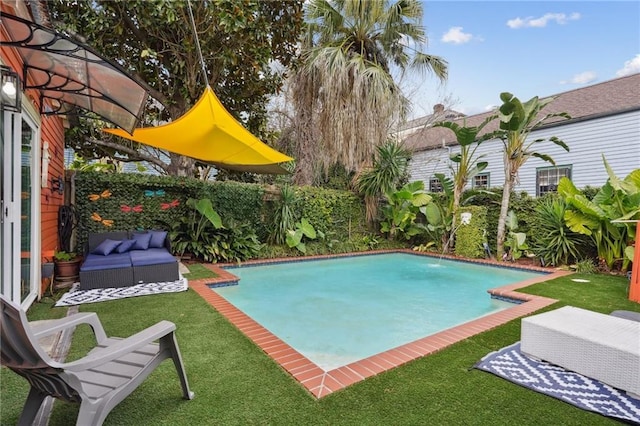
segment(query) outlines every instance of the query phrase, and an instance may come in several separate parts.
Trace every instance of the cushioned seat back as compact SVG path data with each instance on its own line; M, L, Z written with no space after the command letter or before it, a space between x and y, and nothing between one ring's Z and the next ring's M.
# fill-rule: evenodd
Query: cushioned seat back
M52 360L40 346L31 332L25 313L18 307L0 295L0 342L1 364L9 368L18 374L26 378L33 387L48 395L72 402L79 402L79 394L67 384L61 376L62 370L51 366Z
M114 240L124 240L128 238L128 233L125 231L113 231L115 232L93 233L89 233L88 240L88 247L87 254L93 252L93 250L105 240L107 239Z

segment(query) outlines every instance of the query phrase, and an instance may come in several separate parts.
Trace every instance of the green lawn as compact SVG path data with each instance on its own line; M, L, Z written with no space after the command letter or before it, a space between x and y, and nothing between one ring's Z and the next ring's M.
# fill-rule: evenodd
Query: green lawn
M171 362L166 360L135 392L112 411L105 425L308 425L427 425L583 425L616 424L616 422L526 389L471 367L484 355L519 340L519 320L460 342L445 350L353 385L320 400L315 399L263 352L192 291L182 293L148 296L82 306L81 311L94 311L98 313L109 335L128 336L162 319L176 322L178 339L195 399L191 401L182 401L178 380ZM549 309L572 305L606 313L619 309L640 311L640 305L626 300L628 279L604 275L577 275L527 287L524 292L561 299ZM0 423L15 424L28 390L26 381L10 371L1 369ZM50 422L51 426L75 424L78 408L71 404L57 402ZM76 330L70 359L80 357L92 343L89 328ZM49 308L51 302L36 304L28 313L32 319L65 314L62 308ZM587 278L591 283L574 283L572 277Z

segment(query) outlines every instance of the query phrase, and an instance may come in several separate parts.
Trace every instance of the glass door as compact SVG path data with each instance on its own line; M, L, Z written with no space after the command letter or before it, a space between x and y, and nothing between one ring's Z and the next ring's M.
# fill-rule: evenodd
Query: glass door
M37 157L35 148L37 143L35 126L23 117L21 126L20 173L20 231L20 301L25 304L28 298L34 295L37 290L36 281L34 274L38 256L35 251L33 233L33 228L35 216L34 208L35 200L34 174L36 157Z
M37 180L38 160L37 152L38 130L34 122L25 114L4 111L0 114L2 127L2 146L0 150L2 165L0 188L1 195L0 232L0 255L1 277L0 292L8 298L27 308L37 296L37 272L39 245L35 237L37 227L39 193L35 184Z

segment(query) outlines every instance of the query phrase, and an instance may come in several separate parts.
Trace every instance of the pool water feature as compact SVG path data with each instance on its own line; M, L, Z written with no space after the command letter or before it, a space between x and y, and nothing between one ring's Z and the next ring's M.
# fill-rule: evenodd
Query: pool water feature
M491 298L486 290L540 276L540 273L499 267L494 267L404 253L393 253L263 265L224 268L240 278L239 285L213 288L218 294L324 370L329 371L458 325L514 306L514 304Z

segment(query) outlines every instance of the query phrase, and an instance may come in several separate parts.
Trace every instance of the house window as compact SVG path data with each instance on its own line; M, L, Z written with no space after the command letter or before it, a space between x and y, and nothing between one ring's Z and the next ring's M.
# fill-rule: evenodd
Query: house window
M429 191L434 193L439 192L443 192L442 184L441 184L440 180L436 177L432 177L429 182Z
M557 188L560 178L565 177L571 179L571 165L567 165L565 166L550 167L542 168L538 168L536 177L537 185L537 196L541 196L550 192L557 192Z
M489 184L490 182L489 177L489 173L482 173L475 175L473 178L472 184L472 188L484 189L488 189L490 185Z

